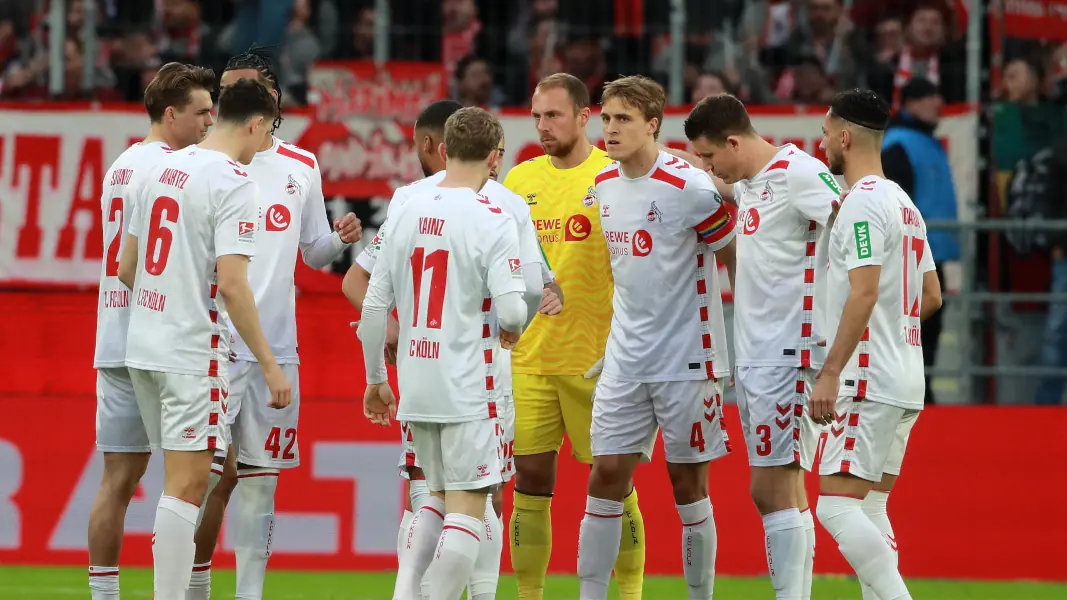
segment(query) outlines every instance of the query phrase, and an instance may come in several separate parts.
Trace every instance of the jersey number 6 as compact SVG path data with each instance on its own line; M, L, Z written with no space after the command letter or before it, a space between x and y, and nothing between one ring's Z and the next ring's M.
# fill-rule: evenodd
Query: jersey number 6
M429 297L426 309L426 327L433 329L440 329L447 281L448 250L442 249L435 250L426 255L424 247L415 247L410 259L414 291L414 302L412 327L418 327L419 313L424 271L433 271L430 278Z
M166 268L173 240L173 231L164 223L172 223L176 224L178 220L179 206L176 200L170 197L160 196L153 202L151 213L144 266L147 272L156 276L160 275Z

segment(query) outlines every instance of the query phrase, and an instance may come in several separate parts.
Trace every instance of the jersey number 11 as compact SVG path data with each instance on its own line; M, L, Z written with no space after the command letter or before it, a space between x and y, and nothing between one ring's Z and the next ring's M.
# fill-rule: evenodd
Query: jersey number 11
M426 326L431 329L440 329L447 281L447 272L449 251L444 249L438 249L427 254L424 247L415 247L410 259L414 291L414 301L412 327L418 327L420 303L424 272L432 271L430 278L429 295L425 316Z

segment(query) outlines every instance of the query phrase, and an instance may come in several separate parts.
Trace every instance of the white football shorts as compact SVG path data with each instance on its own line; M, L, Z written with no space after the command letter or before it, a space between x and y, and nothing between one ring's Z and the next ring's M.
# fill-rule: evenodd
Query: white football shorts
M514 477L514 431L515 419L513 398L505 396L497 403L496 432L500 442L500 455L502 483L506 483ZM414 444L414 433L408 423L400 422L402 451L398 465L399 474L404 479L411 479L411 468L422 469ZM423 479L422 475L416 479Z
M645 462L651 457L657 434L657 428L662 430L666 460L671 463L703 463L722 457L730 452L730 444L722 415L722 382L709 380L644 383L620 381L601 375L595 388L591 431L592 456L640 454Z
M750 465L756 467L782 466L797 463L806 471L811 471L822 430L810 417L807 406L815 379L815 370L780 366L761 366L747 367L737 366L735 376L736 394Z
M225 415L228 386L227 378L169 373L128 368L149 442L153 449L160 448L171 451L224 451L228 442L228 427Z
M280 366L291 386L292 396L291 404L282 410L268 406L271 396L261 368L257 362L238 360L229 369L230 390L227 417L237 462L255 467L285 469L299 467L300 460L298 440L299 390L299 364L284 364Z
M98 368L96 386L97 401L96 418L96 443L98 451L121 453L146 453L151 451L151 447L140 412L137 399L127 367Z
M498 424L495 418L488 418L476 421L455 423L408 422L407 426L411 429L415 452L419 458L430 491L470 491L493 487L501 483L500 442L496 433Z
M852 396L840 395L836 403L834 421L828 429L823 449L819 473L824 476L845 473L873 482L879 482L884 474L899 475L909 437L919 415L919 410L899 408L867 399L856 402Z

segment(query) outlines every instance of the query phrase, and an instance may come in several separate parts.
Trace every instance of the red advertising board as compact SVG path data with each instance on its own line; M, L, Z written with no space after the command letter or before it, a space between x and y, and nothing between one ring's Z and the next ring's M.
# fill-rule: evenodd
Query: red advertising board
M910 577L1067 580L1054 513L1067 490L1062 444L1067 437L1067 412L1062 408L934 407L924 412L911 438L904 472L890 502L903 574ZM92 354L96 296L88 293L0 293L0 339L5 340L0 357L6 367L0 386L6 425L0 429L0 563L84 565L86 521L102 465L93 449L94 417ZM298 304L302 363L301 468L285 473L280 483L273 566L278 568L376 570L396 567L393 547L402 505L402 489L394 467L399 451L398 430L369 426L361 415L359 396L364 384L359 347L346 324L356 316L343 299L324 295L303 297ZM728 407L725 419L738 451L711 465L711 484L719 538L718 573L757 576L766 570L761 522L748 497L748 473L736 411ZM654 464L641 467L636 478L648 534L647 572L658 574L680 574L679 525L659 447ZM587 467L561 459L560 487L553 503L555 532L552 571L575 572L578 525L584 508ZM162 481L157 456L129 513L122 564L149 565L152 518ZM819 527L817 569L820 573L850 573L830 537ZM221 552L218 564L232 565L232 554ZM223 533L224 548L233 539Z

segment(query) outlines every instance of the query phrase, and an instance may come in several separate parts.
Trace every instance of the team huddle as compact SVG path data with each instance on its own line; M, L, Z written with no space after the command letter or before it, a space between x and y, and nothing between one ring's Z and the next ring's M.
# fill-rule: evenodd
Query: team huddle
M530 104L545 155L517 165L497 184L506 144L500 123L487 111L441 100L425 108L414 125L415 148L427 177L395 191L386 220L343 279L342 292L362 314L357 325L366 369L365 416L378 425L401 424L400 475L408 480L408 505L398 532L395 600L495 599L506 533L521 599L541 599L552 545L551 505L558 454L566 433L576 459L592 466L577 552L581 600L605 600L613 571L623 599L642 598L645 534L632 474L649 459L660 434L682 529L684 577L692 600L713 598L717 541L707 464L732 452L721 405L725 385L735 385L750 466L752 499L763 518L769 575L778 600L810 598L815 536L802 476L822 445L817 515L857 573L866 600L911 598L896 566L896 544L885 507L924 397L920 323L940 307L940 291L921 216L904 191L883 177L879 151L889 109L872 91L839 93L825 117L823 141L830 168L792 145L775 147L758 136L742 103L728 94L702 100L684 122L695 156L657 144L666 101L662 87L645 77L624 77L605 86L601 112L606 152L589 143L590 98L580 79L557 73L539 83ZM299 380L293 275L298 253L311 268L329 265L363 234L354 215L329 223L316 156L273 136L280 118L278 83L265 58L254 52L233 58L221 77L217 116L212 116L215 75L208 69L174 63L163 66L144 94L151 133L120 156L105 176L102 200L105 229L97 340L97 447L105 456L104 478L91 514L89 582L93 600L119 599L119 557L125 513L153 449L164 450L165 481L153 533L154 597L160 600L210 599L211 559L231 493L238 599L261 599L273 528L274 495L281 470L298 467ZM734 294L733 362L728 348L718 265L723 266ZM504 523L502 484L515 478L514 513ZM397 364L400 402L387 381L386 362ZM843 195L833 176L841 175L850 189Z

